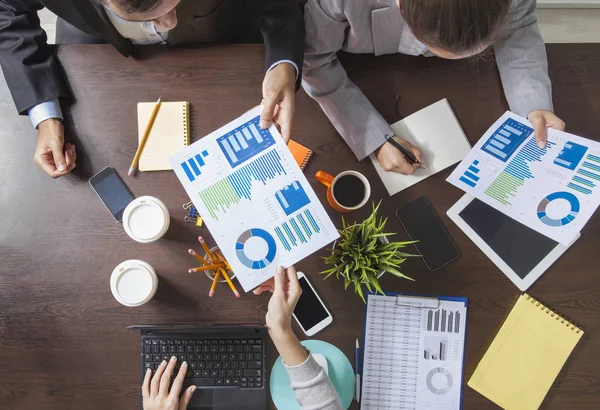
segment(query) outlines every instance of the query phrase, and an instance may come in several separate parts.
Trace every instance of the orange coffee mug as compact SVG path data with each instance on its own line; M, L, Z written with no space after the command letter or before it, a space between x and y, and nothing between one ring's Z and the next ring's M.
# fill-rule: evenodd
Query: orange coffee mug
M371 187L366 177L357 171L349 170L341 173L334 177L323 171L316 172L316 179L327 187L327 200L331 207L339 212L349 212L360 208L365 205L369 198L371 193Z

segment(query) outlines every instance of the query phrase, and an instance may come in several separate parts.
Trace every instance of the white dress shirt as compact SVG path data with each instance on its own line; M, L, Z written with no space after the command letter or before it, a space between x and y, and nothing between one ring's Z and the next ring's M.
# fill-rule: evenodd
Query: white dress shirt
M107 8L105 8L108 17L118 32L125 38L129 39L132 43L137 45L166 44L169 34L169 30L163 30L157 27L150 21L131 21L123 19ZM63 116L58 98L41 103L29 109L28 114L34 127L37 128L40 123L48 119L55 118L63 120ZM296 64L290 60L282 60L271 65L267 71L284 62L293 65L296 71L296 80L298 76L299 70Z

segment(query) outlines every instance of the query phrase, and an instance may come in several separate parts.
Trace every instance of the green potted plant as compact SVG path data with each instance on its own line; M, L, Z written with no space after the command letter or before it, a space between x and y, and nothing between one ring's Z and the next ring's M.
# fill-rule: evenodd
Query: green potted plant
M398 270L407 257L416 256L399 251L414 241L397 242L389 242L387 237L395 234L383 232L388 219L377 215L381 202L376 207L373 202L373 210L369 217L360 223L348 224L342 216L342 229L339 229L340 237L334 244L330 256L322 258L330 268L320 272L326 279L334 275L339 279L343 277L346 290L352 283L355 291L362 299L366 303L363 286L370 292L384 293L379 283L379 278L386 272L405 279L414 280Z

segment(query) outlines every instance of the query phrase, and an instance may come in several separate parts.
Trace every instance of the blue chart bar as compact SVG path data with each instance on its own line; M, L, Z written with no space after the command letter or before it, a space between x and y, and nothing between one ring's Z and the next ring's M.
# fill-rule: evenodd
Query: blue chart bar
M294 247L300 246L303 243L308 243L312 237L321 231L309 210L305 210L304 212L299 214L285 222L279 227L275 228L276 235L284 248L289 251Z
M475 188L480 178L477 174L481 171L477 166L479 165L479 161L475 160L468 168L459 179L459 180L472 187Z
M268 129L264 130L260 129L259 125L260 115L251 120L221 137L217 138L217 142L232 168L237 166L250 159L256 155L262 152L270 146L275 144L275 140Z
M600 166L598 165L593 164L590 162L585 161L583 164L583 167L597 172L600 172Z
M507 173L522 181L526 179L530 179L534 177L528 164L534 162L541 162L541 158L546 154L547 150L556 144L550 141L547 141L546 149L540 149L536 144L535 138L531 138L522 149L508 165L503 172Z
M526 138L527 138L533 133L533 129L513 119L507 119L492 135L482 147L482 150L496 158L504 162L506 162L510 157Z
M281 207L287 216L288 216L310 203L310 200L298 180L293 182L293 183L276 192L275 196Z
M589 154L587 158L589 160L594 161L598 163L600 163L600 157L590 154Z
M577 174L583 175L590 178L600 181L600 175L583 169L579 169L577 172L579 173Z
M578 176L574 176L573 179L573 181L586 185L591 187L595 187L596 185L591 181L587 179L582 178Z
M276 150L273 150L251 162L233 173L227 177L238 197L241 198L251 199L251 186L253 180L262 182L265 185L267 180L272 179L279 175L283 175L287 174L281 163L281 158Z
M559 154L554 160L554 164L570 170L574 170L578 165L589 148L569 141L564 146L562 150Z
M197 154L193 157L188 160L181 163L180 165L188 178L189 181L192 182L199 176L201 175L201 167L205 166L205 162L203 158L208 156L208 153L205 149L201 154Z
M571 183L568 184L567 187L579 192L583 193L588 195L592 193L592 191L588 189L578 185L571 182Z

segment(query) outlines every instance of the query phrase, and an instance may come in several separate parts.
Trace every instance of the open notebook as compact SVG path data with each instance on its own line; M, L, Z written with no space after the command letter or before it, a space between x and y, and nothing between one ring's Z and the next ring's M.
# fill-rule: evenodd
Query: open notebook
M402 175L394 172L387 172L381 167L374 154L370 156L372 163L383 182L389 194L393 195L461 161L471 150L471 146L446 99L443 99L391 125L396 134L410 142L421 150L424 161L425 169L418 170L411 176Z
M173 170L170 161L171 156L190 144L189 111L189 102L179 101L181 102L163 102L160 107L147 141L139 161L139 171ZM138 142L142 139L146 127L156 102L142 102L137 105L138 113Z
M538 409L558 374L583 334L582 330L554 312L527 294L522 294L518 300L470 379L468 385L504 409L511 410L531 410Z

